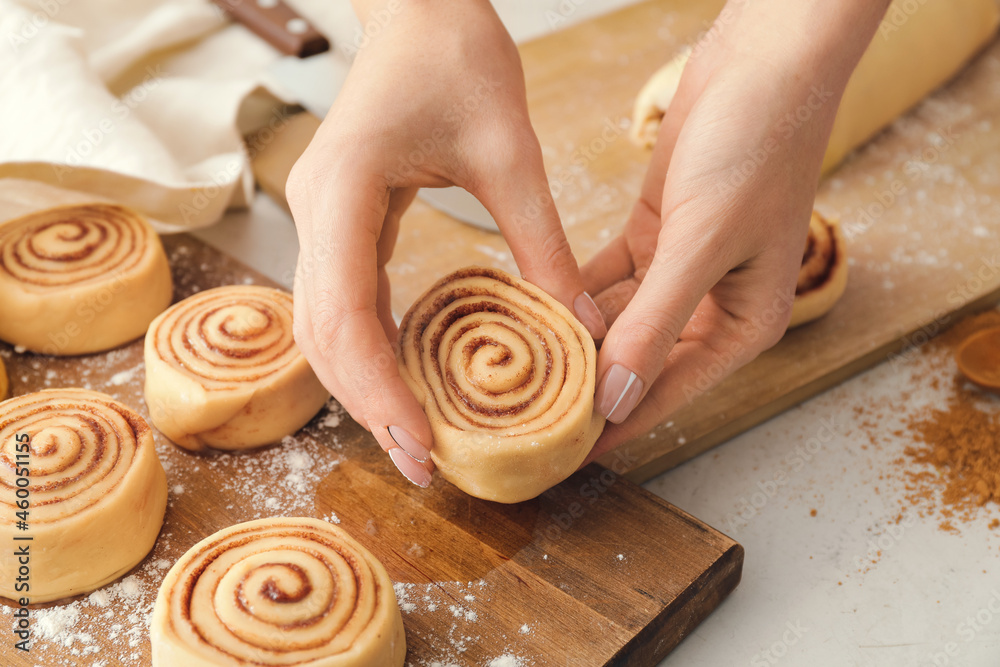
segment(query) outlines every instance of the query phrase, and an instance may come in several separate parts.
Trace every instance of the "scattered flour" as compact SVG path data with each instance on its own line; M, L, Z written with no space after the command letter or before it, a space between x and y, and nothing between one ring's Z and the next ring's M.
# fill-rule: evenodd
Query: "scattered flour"
M333 398L327 401L326 407L327 413L318 423L321 428L334 429L340 426L346 414L344 408Z
M102 589L93 592L88 598L89 603L96 607L106 607L110 601L110 597L106 590Z
M473 246L475 250L476 250L490 258L495 262L506 265L513 264L513 257L509 250L498 250L484 244L478 244Z
M506 654L494 659L489 663L488 667L521 667L524 665L524 661L520 658L510 654Z
M138 667L146 665L149 627L157 586L140 580L152 575L157 582L162 576L159 560L146 565L142 570L114 584L99 589L88 596L63 605L31 610L32 632L31 651L37 664L61 667L123 665ZM99 659L95 655L105 650L97 638L107 637L119 649L114 657ZM10 615L12 608L4 606L0 608L0 615Z
M320 426L324 428L335 428L340 426L343 418L342 414L331 412L324 417L319 423Z
M207 465L223 480L221 489L234 493L239 500L235 507L245 508L246 514L240 521L273 516L313 515L317 485L340 463L339 459L330 457L326 446L308 437L289 437L283 439L281 445L260 450L249 456L238 454L223 454L206 461ZM264 478L278 479L278 484L264 486L256 481Z
M113 375L110 379L108 383L114 386L122 386L132 381L137 371L139 370L140 366L135 367L119 372Z
M406 615L433 615L433 625L437 628L448 628L427 638L433 659L414 663L420 667L463 665L473 664L463 656L473 646L481 649L484 641L496 642L498 637L492 636L487 638L480 634L476 625L481 617L485 620L490 619L490 590L485 580L472 582L439 582L423 584L396 582L394 589L401 611ZM510 629L510 636L501 633L501 637L517 643L519 636L529 634L532 630L528 624ZM506 654L490 663L506 658L515 661L495 664L527 667L535 662Z

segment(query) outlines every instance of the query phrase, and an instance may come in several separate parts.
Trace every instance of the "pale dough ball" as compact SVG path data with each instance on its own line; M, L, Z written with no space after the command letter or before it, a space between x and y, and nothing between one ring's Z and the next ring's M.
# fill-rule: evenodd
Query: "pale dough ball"
M603 429L605 420L594 408L596 349L590 334L564 306L533 285L496 269L468 268L444 277L410 307L400 325L398 360L401 375L427 413L435 440L431 456L443 477L473 496L509 504L533 498L572 474L585 459Z
M151 323L145 341L145 397L153 425L176 444L191 450L210 448L237 450L274 443L302 428L324 405L329 396L293 340L291 294L266 287L240 285L217 288L198 293L170 307Z
M883 21L849 81L841 101L823 162L823 174L831 172L847 155L956 74L991 39L1000 23L1000 12L994 0L896 0L890 6ZM649 147L655 143L661 120L672 100L692 50L685 48L651 77L638 94L634 107L630 138L639 145Z
M798 277L789 328L795 327L817 319L830 311L843 294L846 288L848 273L846 243L838 220L827 220L814 211L812 215L801 269Z
M89 592L121 577L142 560L153 547L163 521L167 499L166 475L155 452L151 428L138 414L105 394L81 389L52 389L22 396L0 403L0 504L0 539L9 553L0 559L0 595L13 599L27 597L36 604ZM30 590L17 590L18 563L12 554L22 544L30 545ZM17 516L19 500L29 503L26 517ZM28 478L16 475L18 467L30 470ZM29 529L21 530L16 522L25 520ZM16 541L16 537L31 536L31 542Z
M96 203L65 206L35 212L0 225L0 339L46 354L57 355L85 354L110 349L142 336L152 319L171 303L172 289L170 272L160 240L148 222L138 213L117 205Z
M221 530L193 546L171 568L160 587L151 621L152 664L156 667L203 667L236 665L307 665L311 667L402 667L406 653L404 629L392 583L382 563L342 529L313 518L280 518L250 521Z

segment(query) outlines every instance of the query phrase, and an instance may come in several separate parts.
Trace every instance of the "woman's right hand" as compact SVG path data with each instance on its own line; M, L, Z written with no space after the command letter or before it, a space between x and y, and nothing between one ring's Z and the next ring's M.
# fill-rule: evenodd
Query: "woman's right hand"
M300 252L294 283L296 341L322 382L358 423L370 430L401 472L414 483L425 487L431 482L433 438L426 415L398 373L392 342L398 332L390 308L390 286L385 266L392 254L401 217L420 187L461 186L477 197L493 215L523 275L571 309L597 339L607 332L599 312L584 290L579 270L566 240L549 191L538 142L529 121L519 53L487 0L403 2L381 30L362 48L333 107L289 176L286 195L298 229ZM372 8L360 0L355 5L363 24Z

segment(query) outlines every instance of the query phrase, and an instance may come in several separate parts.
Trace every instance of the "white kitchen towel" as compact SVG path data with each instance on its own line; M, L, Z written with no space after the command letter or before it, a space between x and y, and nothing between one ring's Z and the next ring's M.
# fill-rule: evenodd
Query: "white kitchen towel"
M119 201L146 213L162 232L211 225L229 207L247 204L254 186L242 135L260 127L281 123L284 104L261 86L266 66L281 55L253 34L230 22L209 0L0 0L0 104L0 178L30 179ZM331 0L336 9L317 12L321 20L342 36L352 32L349 3Z

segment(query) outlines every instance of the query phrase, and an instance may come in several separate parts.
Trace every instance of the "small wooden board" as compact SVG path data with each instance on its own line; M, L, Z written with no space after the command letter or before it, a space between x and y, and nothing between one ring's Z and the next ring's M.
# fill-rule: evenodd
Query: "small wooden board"
M506 655L521 660L516 665L654 666L737 586L742 572L743 548L732 540L611 471L593 464L534 501L508 506L474 499L439 478L425 491L406 482L368 434L332 404L296 436L280 446L236 455L196 455L177 448L156 432L157 451L167 471L170 496L165 523L154 551L130 575L129 583L110 586L110 601L84 598L71 603L80 616L42 618L60 606L34 611L32 652L17 652L12 639L0 643L0 663L7 665L148 665L150 648L143 619L151 610L157 588L168 567L199 539L235 523L267 515L313 516L338 522L383 561L397 588L407 634L408 665L485 666ZM0 355L7 364L13 396L52 386L82 386L106 392L146 415L143 393L142 342L138 341L109 353L62 359L17 352L0 343ZM273 283L188 235L164 238L175 278L175 300L221 284ZM614 466L623 471L628 460Z

